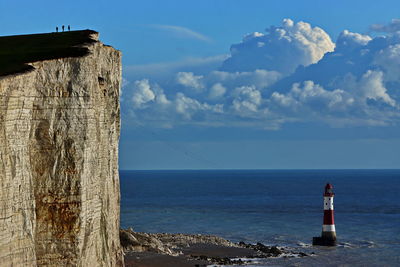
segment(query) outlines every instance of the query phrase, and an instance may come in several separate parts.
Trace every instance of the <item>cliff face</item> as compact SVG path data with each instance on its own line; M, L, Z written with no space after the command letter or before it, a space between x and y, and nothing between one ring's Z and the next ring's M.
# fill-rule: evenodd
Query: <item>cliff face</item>
M0 261L2 266L33 266L38 265L61 266L114 266L123 265L123 261L119 238L119 202L118 145L120 126L119 99L119 91L121 79L121 55L118 51L97 41L86 45L90 52L84 56L44 60L32 63L34 70L10 76L0 77ZM91 38L97 39L96 34L91 34Z

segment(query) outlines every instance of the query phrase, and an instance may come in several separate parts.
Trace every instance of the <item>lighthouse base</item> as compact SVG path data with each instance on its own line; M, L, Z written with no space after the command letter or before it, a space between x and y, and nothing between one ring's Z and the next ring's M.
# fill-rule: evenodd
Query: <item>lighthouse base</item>
M323 237L313 237L313 245L322 246L336 246L336 239L329 238Z

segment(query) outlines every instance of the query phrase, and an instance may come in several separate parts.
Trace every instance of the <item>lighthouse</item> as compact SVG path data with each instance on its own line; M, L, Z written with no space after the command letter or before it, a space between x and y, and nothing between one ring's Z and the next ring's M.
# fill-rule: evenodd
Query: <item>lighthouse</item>
M336 246L336 234L334 220L334 207L333 202L334 198L333 187L330 183L327 183L325 187L324 195L324 216L323 221L322 232L321 237L313 237L313 245L330 246Z

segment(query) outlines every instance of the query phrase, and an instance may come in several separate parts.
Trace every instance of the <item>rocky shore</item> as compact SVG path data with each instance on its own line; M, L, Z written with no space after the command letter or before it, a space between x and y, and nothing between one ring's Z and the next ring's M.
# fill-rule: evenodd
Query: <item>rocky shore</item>
M146 267L172 267L206 266L214 264L219 265L233 265L256 264L257 259L265 258L288 257L304 257L309 255L303 252L295 251L290 248L274 246L268 246L261 243L249 244L242 242L234 243L220 237L209 235L191 234L145 233L136 232L131 229L124 230L120 229L120 236L121 244L124 250L125 256L125 266Z

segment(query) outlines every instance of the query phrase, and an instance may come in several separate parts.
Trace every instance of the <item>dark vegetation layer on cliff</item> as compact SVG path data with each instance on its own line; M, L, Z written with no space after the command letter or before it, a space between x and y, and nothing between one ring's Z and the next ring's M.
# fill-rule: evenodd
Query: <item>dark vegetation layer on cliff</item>
M92 35L98 33L91 30L83 30L81 31L76 31L53 33L37 34L0 37L0 77L2 76L25 72L34 68L26 63L28 63L46 60L70 57L79 57L87 55L89 51L86 45L96 42L98 40L92 39Z

